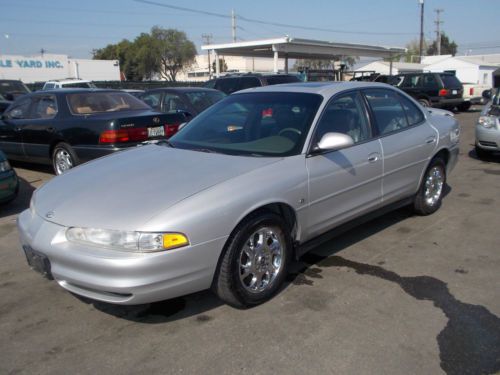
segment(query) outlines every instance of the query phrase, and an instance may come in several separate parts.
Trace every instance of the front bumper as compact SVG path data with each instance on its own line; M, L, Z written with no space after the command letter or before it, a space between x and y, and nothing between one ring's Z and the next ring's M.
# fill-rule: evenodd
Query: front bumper
M500 129L494 128L486 128L483 126L477 124L475 128L475 142L476 146L482 149L490 151L500 151Z
M132 305L153 302L172 298L206 289L211 286L218 259L227 237L220 238L200 244L162 252L144 254L130 253L71 243L67 241L65 235L66 227L45 220L30 210L26 210L18 217L18 227L22 247L26 246L49 258L52 277L57 281L59 285L73 293L93 299L111 303Z

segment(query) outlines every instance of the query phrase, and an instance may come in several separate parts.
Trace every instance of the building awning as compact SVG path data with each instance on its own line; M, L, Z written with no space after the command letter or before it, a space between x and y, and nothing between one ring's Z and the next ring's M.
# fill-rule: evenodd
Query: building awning
M213 51L216 55L253 57L265 57L274 58L275 62L274 69L277 73L277 62L278 58L285 58L285 71L288 66L287 60L290 58L295 59L332 59L333 56L357 56L387 58L402 54L406 52L406 48L376 46L372 45L341 43L304 39L293 38L287 37L259 40L238 42L222 44L204 45L201 48L205 50ZM219 60L216 59L216 66Z

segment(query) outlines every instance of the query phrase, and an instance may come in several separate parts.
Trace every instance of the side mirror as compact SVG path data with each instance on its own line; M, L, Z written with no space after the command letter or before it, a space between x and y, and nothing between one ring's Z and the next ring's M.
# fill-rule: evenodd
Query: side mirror
M354 140L349 135L342 133L330 132L323 135L321 139L317 145L317 151L330 151L343 149L354 145Z

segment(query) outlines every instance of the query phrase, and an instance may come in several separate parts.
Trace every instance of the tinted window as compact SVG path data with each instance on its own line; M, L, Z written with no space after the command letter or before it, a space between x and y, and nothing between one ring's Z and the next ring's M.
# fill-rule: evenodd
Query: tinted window
M115 112L131 110L149 109L149 107L143 102L129 94L121 92L91 92L87 93L68 94L67 99L71 112L75 114L90 114L106 112Z
M459 89L463 86L462 85L456 76L447 74L441 74L440 76L445 88L452 89Z
M210 88L214 88L215 86L216 80L210 80L206 82L203 86L203 87Z
M403 77L405 78L401 84L401 87L408 88L415 88L420 86L421 82L421 75L407 75Z
M217 91L200 91L198 92L186 92L185 94L188 99L190 103L197 111L197 112L201 112L212 105L219 101L226 96L224 93Z
M357 92L353 92L339 97L330 102L324 111L316 130L314 139L317 144L326 133L333 132L343 133L351 136L355 143L361 142L370 138L370 130L363 105Z
M46 83L43 88L44 89L52 89L56 86L52 83Z
M238 90L238 86L239 78L224 78L216 81L215 88L227 94L233 93L234 92Z
M18 81L0 81L0 94L4 95L7 94L22 94L29 93L30 91L22 82Z
M78 82L74 83L63 83L60 85L64 88L96 88L96 87L93 83L89 82Z
M55 96L50 95L45 97L37 98L34 106L33 118L42 118L40 119L53 118L57 113L57 105Z
M167 92L164 94L163 101L163 105L164 111L168 113L171 112L184 111L188 111L187 105L184 102L182 98L178 95L174 93Z
M415 125L421 123L425 119L423 114L421 110L410 100L402 95L399 95L399 98L406 114L407 119L410 126Z
M364 93L369 103L373 113L379 133L381 135L402 129L408 126L406 115L403 109L396 93L392 91L380 89L375 89L371 90L364 90Z
M32 100L31 98L22 98L24 99L17 100L12 106L5 114L7 118L16 119L24 119L29 118L29 110Z
M301 82L299 78L295 76L289 76L283 75L285 76L275 76L267 77L266 80L268 85L282 84L286 83L290 83Z
M161 92L154 92L152 93L147 93L142 95L140 99L145 103L151 107L156 108L158 108L160 103L161 96Z
M322 100L321 96L315 94L293 93L254 93L249 93L230 96L212 106L189 122L185 127L170 140L175 147L207 151L256 156L264 155L271 156L286 156L300 153L312 121Z
M259 79L255 77L241 77L240 80L240 85L239 90L241 90L249 88L257 87L261 86L261 83Z
M426 88L433 89L437 89L438 87L438 83L435 76L433 74L429 74L427 75L423 75L423 87Z

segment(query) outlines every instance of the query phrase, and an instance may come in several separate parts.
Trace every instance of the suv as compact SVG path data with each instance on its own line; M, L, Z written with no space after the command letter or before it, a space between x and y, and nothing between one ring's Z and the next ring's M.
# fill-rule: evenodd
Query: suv
M422 105L426 107L434 107L451 109L462 106L463 102L463 85L453 73L407 73L395 76L400 81L396 86L413 97Z
M54 89L67 88L97 88L95 84L91 81L79 79L65 79L61 80L47 81L43 86L42 90Z
M302 82L296 75L282 74L245 74L243 75L228 75L207 81L203 86L207 88L213 88L223 92L228 95L234 92L249 88L256 87L279 84Z

